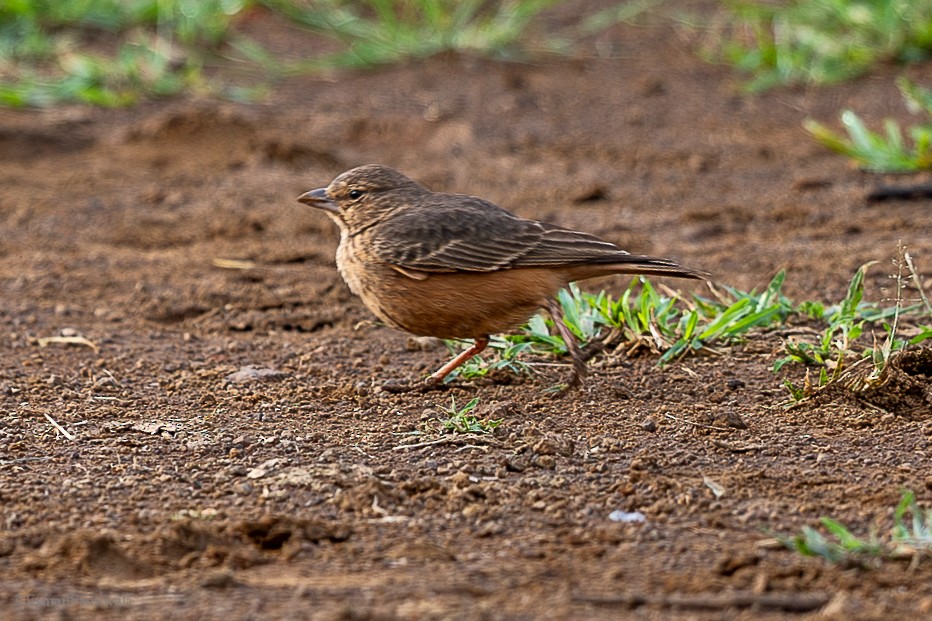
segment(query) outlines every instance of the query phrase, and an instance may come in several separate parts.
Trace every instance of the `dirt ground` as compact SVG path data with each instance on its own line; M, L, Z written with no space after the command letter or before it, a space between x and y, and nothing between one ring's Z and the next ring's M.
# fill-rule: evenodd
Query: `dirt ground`
M892 304L892 264L898 239L908 244L928 288L932 274L932 201L866 202L865 195L878 184L930 181L932 176L869 176L811 142L800 126L806 117L832 123L849 106L875 125L886 115L910 122L894 86L898 66L838 87L742 95L730 70L699 60L696 35L664 22L617 26L586 43L578 56L508 64L454 54L376 71L292 79L261 106L174 99L127 110L0 111L0 586L4 619L542 619L914 619L932 616L932 563L901 561L834 565L774 546L772 540L831 515L861 535L887 532L902 489L912 489L925 507L932 503L929 358L902 365L898 384L873 403L838 392L786 411L783 378L800 381L803 370L769 371L796 325L752 336L744 344L658 369L655 356L612 353L595 358L586 387L557 400L545 392L568 368L544 366L543 376L501 374L425 394L388 394L378 389L386 379L413 378L442 364L448 353L376 324L334 270L335 226L294 199L358 163L392 164L432 188L480 195L521 214L596 233L631 251L666 256L712 273L717 284L761 289L779 269L787 269L787 296L837 302L856 268L871 260L866 297ZM492 436L442 436L433 430L442 408L480 397L480 415L505 419ZM258 14L250 27L296 55L314 47L292 30ZM906 70L919 83L932 84L932 63ZM620 293L627 283L619 277L585 284ZM611 521L616 511L643 513L644 522ZM702 293L702 285L668 281L669 286ZM41 341L64 335L78 343Z

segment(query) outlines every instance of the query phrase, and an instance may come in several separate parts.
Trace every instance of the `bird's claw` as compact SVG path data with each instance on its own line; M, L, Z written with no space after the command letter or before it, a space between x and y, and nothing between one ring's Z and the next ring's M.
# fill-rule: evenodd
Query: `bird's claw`
M393 394L399 394L412 392L419 393L424 393L435 390L445 390L448 386L441 381L437 381L429 376L426 380L414 382L403 380L389 380L383 383L381 387L382 391Z

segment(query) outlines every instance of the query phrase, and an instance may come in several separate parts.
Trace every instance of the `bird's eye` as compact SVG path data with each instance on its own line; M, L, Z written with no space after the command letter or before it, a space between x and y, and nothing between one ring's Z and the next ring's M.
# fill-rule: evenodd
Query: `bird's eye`
M364 193L362 190L354 189L349 192L349 197L352 199L357 199L361 197Z

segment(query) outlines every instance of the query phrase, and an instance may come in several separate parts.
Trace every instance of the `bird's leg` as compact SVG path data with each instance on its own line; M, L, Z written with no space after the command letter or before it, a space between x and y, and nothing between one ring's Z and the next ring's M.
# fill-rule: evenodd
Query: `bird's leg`
M484 350L489 345L489 336L484 336L475 339L474 344L469 348L458 355L443 366L438 370L429 376L427 380L428 384L440 384L453 371L471 358Z
M458 355L428 377L425 382L413 383L392 380L382 384L382 390L391 393L421 392L444 388L443 381L448 375L465 362L485 349L489 343L489 338L486 336L475 339L475 343L469 348Z
M572 358L573 374L568 385L569 388L581 386L587 374L587 366L586 359L581 350L575 336L570 330L564 321L563 313L559 303L555 298L548 298L547 302L548 306L548 310L552 317L553 321L565 343L568 351Z

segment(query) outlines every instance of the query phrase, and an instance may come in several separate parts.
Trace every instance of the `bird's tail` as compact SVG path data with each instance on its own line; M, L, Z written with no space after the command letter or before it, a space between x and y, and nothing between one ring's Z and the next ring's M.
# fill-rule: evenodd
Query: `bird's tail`
M572 267L574 272L578 271L582 277L578 279L615 274L653 275L688 279L709 280L710 273L683 266L670 259L638 255L625 254L610 261L600 262L592 262Z

